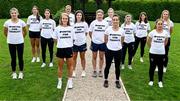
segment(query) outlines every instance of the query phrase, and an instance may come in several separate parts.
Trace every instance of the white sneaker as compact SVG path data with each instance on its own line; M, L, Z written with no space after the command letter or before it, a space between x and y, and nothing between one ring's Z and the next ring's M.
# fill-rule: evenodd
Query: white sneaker
M41 68L44 68L46 65L46 63L43 63L41 66Z
M36 62L40 62L40 58L38 57L37 56Z
M61 89L62 87L62 80L58 80L57 89Z
M144 61L142 57L140 58L140 62L142 62L143 64Z
M19 79L23 79L23 75L24 77L23 72L19 72L19 76L18 77Z
M72 76L73 77L75 78L76 76L76 74L74 70Z
M12 74L12 79L17 79L17 75L14 71Z
M155 71L158 72L158 67L156 65Z
M163 67L163 72L166 73L167 69L166 67Z
M159 87L162 88L163 87L163 83L161 82L162 81L158 82Z
M129 67L127 68L132 69L132 66L130 65L127 66Z
M37 58L33 57L31 62L33 63L37 60L35 59Z
M125 69L125 67L123 63L121 66L121 69Z
M81 76L84 77L86 76L86 72L84 71L83 70Z
M148 84L149 86L153 86L153 81L150 81Z
M53 67L53 63L51 62L49 65L49 67Z
M69 82L67 83L68 85L68 89L72 89L73 88L73 84L72 79L67 81Z

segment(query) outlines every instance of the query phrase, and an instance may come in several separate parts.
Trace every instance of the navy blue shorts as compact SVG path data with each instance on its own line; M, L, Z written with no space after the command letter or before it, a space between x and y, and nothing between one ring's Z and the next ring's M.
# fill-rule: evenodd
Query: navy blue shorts
M71 58L73 55L73 50L70 46L70 48L57 48L57 51L56 56L59 58Z
M87 44L86 43L80 46L74 45L73 46L73 52L83 52L87 51Z
M40 32L37 32L29 31L29 37L32 38L40 38Z
M98 44L91 42L91 46L90 49L94 52L100 51L104 51L105 53L106 49L106 44L105 43L99 44Z

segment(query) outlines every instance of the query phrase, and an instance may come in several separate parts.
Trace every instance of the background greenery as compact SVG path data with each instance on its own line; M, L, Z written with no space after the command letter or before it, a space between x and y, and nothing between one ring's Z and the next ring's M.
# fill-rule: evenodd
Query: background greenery
M139 13L143 11L147 12L148 16L149 16L149 20L154 20L160 17L162 10L167 9L170 11L171 15L171 19L175 22L180 22L180 12L179 14L180 8L180 1L178 0L114 0L112 3L112 7L116 10L121 10L126 11L130 13L134 16L134 19L138 19L139 15ZM0 0L0 18L9 18L9 9L13 7L17 7L19 9L20 13L20 17L22 17L26 18L31 14L31 10L33 5L37 5L40 9L41 16L42 14L43 16L44 9L47 8L51 9L52 13L52 14L56 14L56 12L64 7L65 5L70 4L71 4L71 0ZM96 0L88 0L90 1L86 2L84 11L87 12L95 13L96 9L97 11L97 7L95 1ZM103 3L101 4L101 8L106 12L108 8L108 5L106 0L103 0ZM75 0L75 9L82 9L82 4L78 2L81 0Z

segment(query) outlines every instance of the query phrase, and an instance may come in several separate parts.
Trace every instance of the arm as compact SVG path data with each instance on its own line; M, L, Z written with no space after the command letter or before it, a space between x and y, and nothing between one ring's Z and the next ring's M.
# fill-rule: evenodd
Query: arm
M165 41L164 45L165 43L165 47L166 46L168 42L168 38L166 38Z
M170 27L170 33L171 35L173 31L173 27Z
M107 36L105 33L104 38L105 43L109 42L108 41L108 34Z
M4 27L4 35L7 37L8 28L6 27Z
M121 36L121 43L123 46L124 41L124 37L125 39L124 35L122 38Z
M27 33L26 27L23 27L23 37L25 37Z
M92 40L92 32L89 32L89 35Z
M150 48L151 46L152 38L148 36L147 39L147 44Z

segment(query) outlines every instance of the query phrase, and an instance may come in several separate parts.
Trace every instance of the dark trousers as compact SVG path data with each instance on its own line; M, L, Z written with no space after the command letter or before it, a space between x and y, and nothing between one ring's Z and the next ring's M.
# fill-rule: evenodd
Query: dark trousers
M163 63L164 55L151 54L150 52L149 56L150 66L149 71L149 75L150 81L153 81L154 79L154 72L157 65L158 68L158 77L159 81L162 81L163 75Z
M111 66L111 65L113 58L115 62L115 68L116 80L119 80L120 74L120 69L121 55L121 50L117 51L114 51L107 49L105 52L106 65L104 71L104 75L105 79L108 79L109 70Z
M53 52L54 42L52 38L48 39L47 39L43 37L41 37L41 43L42 55L42 59L45 64L46 60L46 49L47 45L48 45L50 56L50 62L52 62L53 58Z
M125 60L126 52L128 48L128 65L131 65L132 61L133 54L134 48L134 42L129 43L125 43L124 41L122 51L122 64L124 64Z
M24 49L24 43L20 44L8 44L9 48L9 50L11 58L11 63L12 71L15 72L16 70L16 54L18 54L18 58L19 66L20 71L23 71L24 65L23 55Z
M133 58L134 56L135 55L138 48L140 42L140 48L141 52L140 50L140 55L142 58L144 54L144 50L146 43L146 37L141 38L135 37L135 42L134 47Z
M168 56L170 45L170 38L168 38L168 42L166 46L165 47L165 56L164 60L165 58L164 63L164 67L167 67L168 63Z

